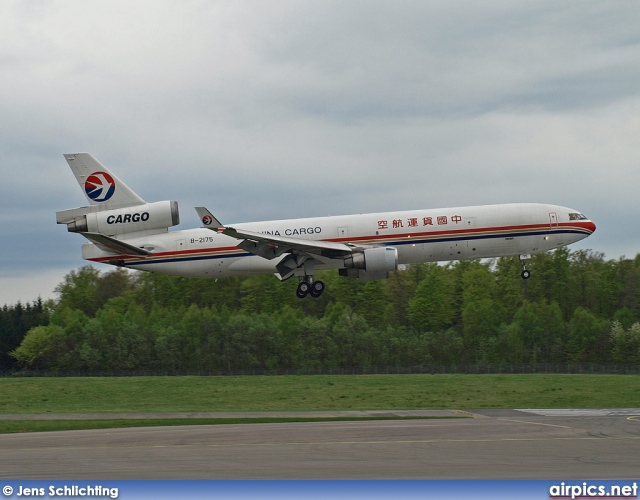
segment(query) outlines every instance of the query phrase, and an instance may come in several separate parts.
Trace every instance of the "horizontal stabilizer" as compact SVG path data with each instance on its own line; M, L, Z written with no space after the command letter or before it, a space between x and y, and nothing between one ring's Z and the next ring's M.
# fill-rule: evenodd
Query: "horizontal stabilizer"
M141 256L147 256L151 255L151 252L139 247L134 246L127 243L108 236L97 233L84 232L79 234L81 234L97 246L100 250L120 255Z

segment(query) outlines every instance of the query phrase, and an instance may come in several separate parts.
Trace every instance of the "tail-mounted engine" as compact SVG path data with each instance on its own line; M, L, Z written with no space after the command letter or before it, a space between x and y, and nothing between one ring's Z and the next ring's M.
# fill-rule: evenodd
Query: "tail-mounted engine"
M354 253L350 256L343 260L345 268L338 270L341 276L353 278L358 278L363 281L382 279L389 278L389 273L398 269L398 256L396 247L377 247Z
M174 201L164 201L160 202L148 203L124 208L109 210L97 210L93 207L57 212L57 223L66 224L69 232L98 233L109 236L114 236L131 233L136 233L152 231L157 232L179 224L179 216L178 203Z

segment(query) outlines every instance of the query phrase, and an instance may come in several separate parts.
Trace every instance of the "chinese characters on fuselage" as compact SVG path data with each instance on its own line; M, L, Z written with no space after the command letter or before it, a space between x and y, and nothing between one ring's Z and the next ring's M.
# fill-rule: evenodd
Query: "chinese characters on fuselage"
M397 229L407 227L421 227L439 225L448 225L450 221L456 224L460 223L462 221L462 217L458 215L454 215L449 218L446 216L439 216L435 218L436 220L434 225L434 217L424 217L420 220L418 217L413 217L405 219L381 220L377 220L377 227L379 230L384 229Z

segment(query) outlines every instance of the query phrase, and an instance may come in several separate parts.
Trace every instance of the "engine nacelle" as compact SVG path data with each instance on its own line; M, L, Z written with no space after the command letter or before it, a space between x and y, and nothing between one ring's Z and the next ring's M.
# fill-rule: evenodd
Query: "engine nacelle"
M397 248L388 246L382 247L366 249L362 252L356 252L344 260L345 269L339 269L340 275L348 277L357 278L364 281L389 278L390 272L394 271L398 269L398 259Z
M94 232L110 236L155 230L167 229L179 224L179 216L178 203L174 201L162 201L118 209L88 213L76 218L67 224L68 232Z

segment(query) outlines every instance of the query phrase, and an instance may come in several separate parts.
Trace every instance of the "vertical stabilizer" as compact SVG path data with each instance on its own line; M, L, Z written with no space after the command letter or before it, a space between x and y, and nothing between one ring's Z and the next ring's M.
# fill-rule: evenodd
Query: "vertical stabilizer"
M99 211L145 204L144 200L140 197L89 153L64 154L64 156L91 206L95 206Z

